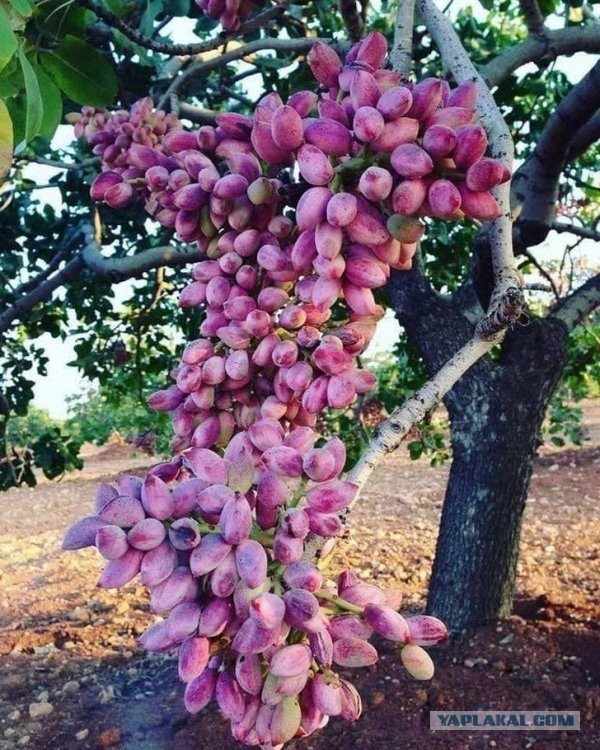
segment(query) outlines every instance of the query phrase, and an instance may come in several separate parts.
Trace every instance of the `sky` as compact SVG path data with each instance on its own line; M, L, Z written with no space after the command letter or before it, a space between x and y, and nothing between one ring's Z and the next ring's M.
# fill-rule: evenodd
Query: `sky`
M40 339L49 356L48 371L45 377L35 375L34 400L36 405L47 409L55 418L64 418L67 413L66 398L71 395L89 391L91 383L83 381L76 368L68 366L68 362L74 359L73 341L57 341L46 334ZM389 310L384 319L380 321L376 334L366 354L373 355L391 350L398 337L400 328ZM562 61L561 67L571 80L579 80L597 60L596 56L580 53ZM566 240L552 232L548 240L542 245L534 249L536 257L546 259L559 258ZM588 263L600 266L600 251L594 243L584 242L579 248L575 257L588 257ZM196 38L184 22L175 22L174 26L165 30L175 32L171 35L180 43L193 42ZM30 168L31 176L39 182L44 182L55 173L53 169L39 165ZM62 126L58 131L56 146L67 147L71 138L71 126ZM55 201L56 191L48 189L39 191L40 200ZM452 7L456 10L469 3L456 0ZM248 78L248 92L251 97L254 86ZM435 0L441 8L446 5L445 0ZM522 70L527 73L527 67Z

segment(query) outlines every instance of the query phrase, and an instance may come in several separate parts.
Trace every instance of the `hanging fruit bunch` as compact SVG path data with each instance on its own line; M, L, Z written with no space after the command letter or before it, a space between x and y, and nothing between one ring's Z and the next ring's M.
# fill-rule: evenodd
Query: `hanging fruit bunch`
M325 409L344 409L375 386L375 379L358 361L383 313L372 292L386 285L391 269L409 269L424 227L423 218L490 220L500 213L490 190L510 177L501 164L486 156L487 137L474 112L476 89L471 83L451 89L445 81L429 78L413 86L383 66L388 47L377 31L351 49L343 64L334 49L316 43L307 58L319 86L294 93L285 104L276 92L263 97L252 116L230 113L217 116L217 125L187 131L175 117L153 109L150 98L137 103L128 113L84 109L74 129L102 158L102 171L91 188L92 197L115 208L142 204L154 219L206 253L180 297L182 307L201 307L204 313L198 338L188 343L172 376L175 383L149 397L153 409L172 412L174 458L152 468L144 480L128 475L98 488L95 514L76 523L65 536L65 549L94 545L107 561L98 585L122 587L139 574L150 595L150 610L165 617L149 627L140 640L149 651L178 650L187 710L197 712L215 698L238 741L270 748L324 726L332 715L355 721L362 711L358 691L334 669L372 665L379 656L369 639L374 632L398 644L405 668L418 679L430 679L434 667L424 648L446 638L445 625L431 616L404 617L390 607L382 590L347 571L332 582L305 550L331 548L344 529L340 516L356 498L357 487L343 478L346 450L340 438L325 440L314 430Z

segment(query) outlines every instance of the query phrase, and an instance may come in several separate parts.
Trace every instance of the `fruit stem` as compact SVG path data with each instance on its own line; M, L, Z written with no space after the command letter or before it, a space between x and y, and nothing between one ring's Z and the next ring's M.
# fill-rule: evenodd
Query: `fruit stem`
M266 547L273 547L273 537L269 533L264 531L254 524L250 536L250 538L257 541Z
M337 594L322 589L314 594L318 598L332 603L338 608L358 615L362 615L364 609L359 606L345 600Z
M307 483L307 479L303 479L300 484L289 503L285 503L287 508L296 508L305 493L305 488Z

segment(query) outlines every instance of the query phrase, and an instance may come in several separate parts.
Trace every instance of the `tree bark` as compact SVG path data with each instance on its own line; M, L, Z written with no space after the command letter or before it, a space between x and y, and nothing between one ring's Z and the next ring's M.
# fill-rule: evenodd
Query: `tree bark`
M565 326L549 321L534 321L530 326L512 333L507 339L501 358L490 373L474 372L459 382L446 401L450 416L453 458L445 499L430 586L427 610L445 621L453 631L476 626L502 618L510 613L514 596L521 524L536 452L540 442L540 430L549 399L557 386L565 364L567 330Z
M541 426L550 397L558 385L566 359L567 326L555 319L536 320L508 334L497 359L485 357L473 366L444 399L450 415L453 454L430 585L427 612L442 618L453 632L501 619L512 610L521 525L535 454L539 444ZM448 351L460 346L473 329L456 304L436 295L417 270L392 280L392 302L399 321L423 357L428 370L434 370Z

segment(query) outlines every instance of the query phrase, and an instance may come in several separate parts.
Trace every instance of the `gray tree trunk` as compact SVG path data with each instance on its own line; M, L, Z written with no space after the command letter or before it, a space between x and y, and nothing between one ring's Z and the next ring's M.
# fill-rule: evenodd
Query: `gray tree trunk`
M535 320L529 325L509 333L497 357L482 359L466 374L445 398L450 417L453 454L430 585L427 610L442 619L454 631L483 624L506 616L512 610L521 525L535 454L539 445L540 429L549 400L559 381L564 367L567 330L560 322ZM472 326L454 304L436 295L419 273L394 284L392 299L398 318L421 353L428 369L433 372L472 335Z
M452 428L453 459L445 498L429 592L428 611L444 620L454 630L480 625L510 614L514 594L521 524L542 423L548 402L558 383L564 365L566 332L561 325L535 323L513 334L501 359L487 378L478 373L466 377L447 399Z

